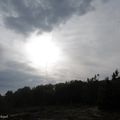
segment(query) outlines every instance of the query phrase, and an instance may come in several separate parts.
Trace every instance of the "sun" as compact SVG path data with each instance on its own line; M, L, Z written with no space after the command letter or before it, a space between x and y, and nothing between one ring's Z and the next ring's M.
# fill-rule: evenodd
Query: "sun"
M39 35L35 33L31 35L28 39L26 43L25 48L27 58L29 61L30 65L32 65L34 67L41 68L45 68L46 66L49 67L55 65L60 59L60 50L59 48L55 43L52 38L52 34L50 33L44 33Z

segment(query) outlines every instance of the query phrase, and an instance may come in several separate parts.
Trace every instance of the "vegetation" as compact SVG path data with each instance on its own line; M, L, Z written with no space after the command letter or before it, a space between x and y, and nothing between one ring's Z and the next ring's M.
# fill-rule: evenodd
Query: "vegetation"
M7 92L4 96L0 95L0 113L13 113L18 110L24 109L25 110L29 108L43 108L43 106L48 106L52 105L53 106L57 106L61 105L61 106L65 105L69 106L73 105L86 106L94 106L99 108L103 110L119 110L120 108L120 79L118 70L116 70L113 74L111 79L108 78L108 77L103 80L98 80L99 74L94 76L93 78L88 78L87 81L76 80L68 82L56 84L54 85L50 84L46 85L40 85L31 89L32 88L27 87L21 88L14 92L10 91Z

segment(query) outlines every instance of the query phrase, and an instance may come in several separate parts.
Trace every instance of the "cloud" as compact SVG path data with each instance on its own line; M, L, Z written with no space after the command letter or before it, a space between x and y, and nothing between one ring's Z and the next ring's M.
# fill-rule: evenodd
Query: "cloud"
M67 20L73 15L77 14L78 15L82 15L88 12L93 8L91 4L93 0L33 0L1 0L0 3L0 9L2 17L3 17L4 23L7 27L21 33L25 34L37 29L41 32L44 31L50 31L56 26L60 24L65 22Z
M52 83L55 81L52 78L52 77L47 78L50 80L48 81L45 80L47 79L45 75L38 74L37 70L36 70L33 68L32 68L29 66L27 64L14 61L8 61L10 62L6 63L6 68L4 70L0 70L0 90L3 95L6 91L11 90L15 90L22 87L27 86L32 87L42 84Z
M8 90L13 90L17 89L21 87L27 86L31 86L31 87L35 86L39 84L41 84L45 81L42 80L45 80L41 77L36 75L32 75L28 73L26 73L23 71L14 70L6 69L7 70L0 71L0 87L1 93L3 93L7 91Z
M100 74L104 72L104 76L108 75L116 66L120 65L119 59L119 32L118 27L119 23L119 4L112 1L108 4L92 4L94 0L33 0L1 0L0 3L0 57L1 55L0 64L0 89L2 93L3 93L9 89L13 90L25 86L35 86L41 84L48 83L63 82L67 80L76 79L86 78L90 75L92 76L100 71ZM53 34L60 24L64 24L57 30L58 37L55 38L54 34L54 42L56 42L63 52L63 61L57 66L56 64L54 71L48 73L48 78L46 79L41 70L39 74L35 69L30 67L27 62L25 58L24 51L24 45L26 41L26 36L23 35L37 30L40 32L45 32L53 30ZM3 20L5 26L1 26L1 20ZM93 6L97 9L93 12L88 12L93 10ZM100 0L105 3L109 0ZM15 32L21 33L23 34L16 34ZM16 32L11 31L11 29L15 31Z
M70 71L69 74L70 77L71 73L75 72L73 76L78 73L80 78L81 76L85 78L90 76L91 77L95 74L99 73L102 79L107 76L110 76L115 69L119 69L120 63L119 59L120 59L119 51L120 49L119 44L120 46L120 39L119 41L120 36L119 31L120 33L120 24L119 19L120 21L119 9L120 1L116 2L115 2L111 0L108 4L98 4L99 7L93 12L91 12L87 14L82 17L76 17L72 18L71 22L67 22L67 24L62 28L57 31L56 39L60 45L60 46L63 50L66 57L67 56L68 58L66 64L65 63L64 68L66 67L66 68L70 66L66 71ZM66 75L67 77L66 72L62 72ZM63 68L61 64L61 68ZM77 76L73 77L76 78L76 77Z
M14 40L14 36L15 38L19 37L17 35L15 36L7 33L7 29L5 35L4 32L1 32L0 37L1 35L0 46L0 93L4 93L8 90L16 90L18 88L26 86L30 86L32 87L43 83L43 84L45 83L45 79L43 75L39 73L38 72L37 70L29 66L22 53L23 47L19 47L24 45L23 44L24 42L17 39ZM46 83L48 82L50 81L46 81Z

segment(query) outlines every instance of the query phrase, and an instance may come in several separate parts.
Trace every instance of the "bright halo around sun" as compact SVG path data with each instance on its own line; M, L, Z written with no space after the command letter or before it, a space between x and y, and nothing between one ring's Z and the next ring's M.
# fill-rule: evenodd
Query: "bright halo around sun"
M60 51L56 44L54 43L53 39L52 34L48 33L39 34L39 35L35 33L28 39L28 40L25 46L27 59L29 60L31 66L32 65L34 67L40 68L51 67L58 63L60 59Z

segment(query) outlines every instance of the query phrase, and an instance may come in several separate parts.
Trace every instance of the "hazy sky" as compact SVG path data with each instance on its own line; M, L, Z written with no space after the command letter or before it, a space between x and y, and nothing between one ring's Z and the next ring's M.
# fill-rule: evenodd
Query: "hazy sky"
M75 79L81 79L85 80L86 78L98 73L100 74L101 78L112 75L111 74L115 69L119 69L120 61L120 46L119 48L120 42L120 0L1 0L0 3L0 92L3 93L8 90L15 90L18 88L25 86L30 86L32 87L41 84L62 82ZM42 55L47 53L47 57ZM28 52L25 51L28 49Z

